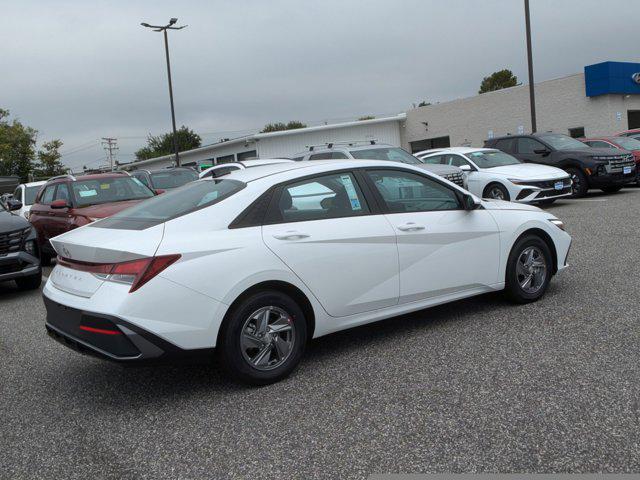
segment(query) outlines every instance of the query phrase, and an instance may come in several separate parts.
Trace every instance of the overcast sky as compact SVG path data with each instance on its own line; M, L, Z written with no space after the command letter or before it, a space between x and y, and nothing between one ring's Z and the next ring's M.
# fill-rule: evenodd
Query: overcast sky
M483 77L500 68L511 68L522 82L527 77L522 0L368 0L102 1L23 1L4 3L0 20L0 106L39 131L39 143L55 137L64 140L65 163L73 167L103 163L104 155L98 139L106 135L119 138L119 161L130 161L148 133L157 134L171 130L162 35L139 26L140 21L159 24L175 16L188 28L169 34L177 121L200 133L205 144L260 128L269 121L300 120L310 124L351 119L364 114L396 114L423 100L434 102L475 95ZM640 1L630 0L568 0L531 0L535 74L538 81L580 72L585 65L607 60L640 61L639 27Z

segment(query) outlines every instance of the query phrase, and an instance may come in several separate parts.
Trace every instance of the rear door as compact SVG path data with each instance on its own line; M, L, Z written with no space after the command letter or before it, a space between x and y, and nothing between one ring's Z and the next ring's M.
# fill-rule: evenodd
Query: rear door
M50 239L69 230L73 225L73 216L69 208L63 208L61 209L50 209L49 216L49 220L47 230ZM56 187L53 200L65 200L69 206L72 206L69 189L67 183L59 183Z
M308 287L331 316L342 317L391 306L397 303L399 294L398 255L394 231L386 220L364 196L361 188L352 172L345 171L315 176L279 187L275 192L266 223L262 230L264 242Z
M498 283L499 247L499 237L498 226L488 211L483 209L470 211L464 210L456 190L434 179L417 173L393 169L366 169L372 187L386 207L387 217L397 236L400 273L400 304L445 296L484 287Z

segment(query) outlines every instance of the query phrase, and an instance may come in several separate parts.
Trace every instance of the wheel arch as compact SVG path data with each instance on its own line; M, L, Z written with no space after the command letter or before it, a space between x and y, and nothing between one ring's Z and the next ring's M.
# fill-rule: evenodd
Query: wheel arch
M307 325L307 340L313 339L316 323L316 315L312 303L304 292L294 285L288 282L280 280L269 280L260 282L247 288L234 299L227 309L218 332L216 345L219 344L221 332L229 316L237 306L237 305L250 296L258 292L268 290L275 290L283 293L291 297L300 307L303 311Z
M551 253L552 257L552 274L556 275L558 267L558 256L556 247L550 235L542 229L533 227L534 228L529 228L521 233L513 242L509 251L509 256L512 251L514 246L524 237L528 235L534 235L540 237L547 245Z
M503 188L509 196L510 197L511 197L511 193L508 187L502 182L498 180L493 179L489 181L488 181L484 187L483 186L481 198L486 198L485 193L493 186L499 186ZM506 200L509 201L512 199L510 198Z

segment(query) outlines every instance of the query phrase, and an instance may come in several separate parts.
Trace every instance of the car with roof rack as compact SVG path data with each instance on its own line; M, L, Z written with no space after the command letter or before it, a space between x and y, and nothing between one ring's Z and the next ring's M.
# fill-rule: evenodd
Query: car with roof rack
M465 173L458 167L446 165L432 165L424 164L421 160L402 149L391 145L378 143L374 139L365 141L335 142L308 146L306 151L294 155L292 160L301 161L356 159L363 159L393 161L413 165L433 173L463 188L467 188L467 181Z
M41 188L31 208L29 220L36 230L42 265L48 265L56 253L49 241L58 235L112 215L141 201L152 197L157 194L137 179L125 172L111 172L113 173L92 174L80 176L63 175L52 178Z
M190 182L198 179L198 172L194 169L190 167L173 167L169 168L155 170L137 169L130 172L131 176L138 179L145 185L151 189L160 193L169 190L180 187Z
M625 185L635 181L636 175L636 168L632 153L625 150L614 150L603 148L593 148L567 135L550 132L539 132L534 134L524 135L509 135L485 140L485 147L498 149L513 156L526 163L535 163L560 168L565 171L571 176L573 197L583 197L589 189L600 189L605 192L610 193L617 192Z
M526 164L514 157L499 150L486 148L458 147L445 148L421 151L413 154L428 164L440 164L457 166L468 173L468 191L482 198L512 201L527 203L550 204L559 198L571 196L571 178L564 170L549 166L534 164Z
M199 174L199 178L211 178L209 177L217 178L228 174L233 171L267 165L291 162L294 160L282 158L274 158L270 159L259 159L243 160L218 164L204 170Z

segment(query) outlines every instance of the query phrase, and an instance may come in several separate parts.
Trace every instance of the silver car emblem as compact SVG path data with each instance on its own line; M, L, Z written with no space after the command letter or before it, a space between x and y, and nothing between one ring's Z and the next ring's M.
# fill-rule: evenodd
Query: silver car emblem
M65 257L70 258L71 255L68 249L64 246L62 247L62 251Z
M636 72L638 73L634 73L631 78L635 83L640 84L640 72Z

